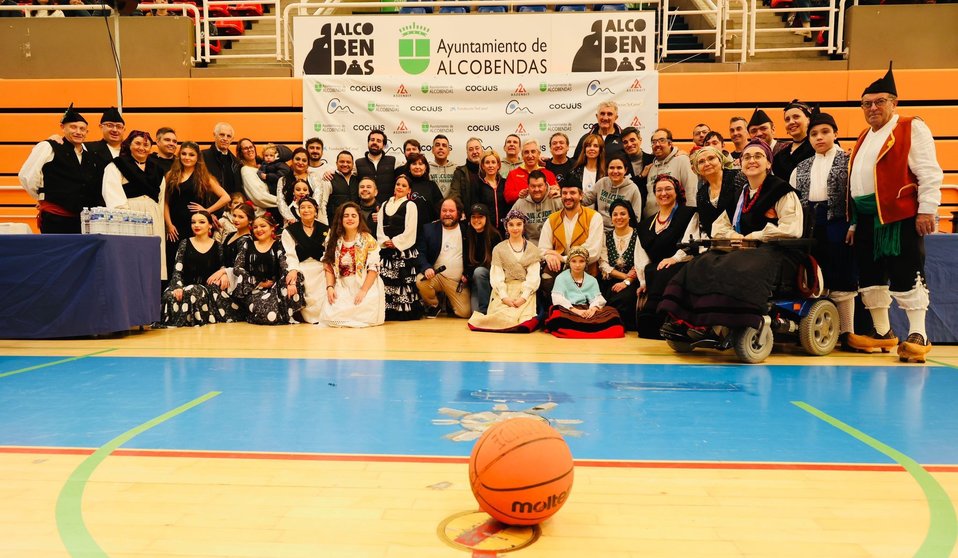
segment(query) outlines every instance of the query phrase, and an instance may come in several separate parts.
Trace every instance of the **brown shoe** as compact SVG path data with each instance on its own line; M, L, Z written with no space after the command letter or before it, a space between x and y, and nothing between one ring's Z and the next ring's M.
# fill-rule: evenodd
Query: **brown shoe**
M848 337L848 345L853 348L867 353L871 353L877 350L887 353L898 344L898 339L891 329L883 335L879 335L874 328L869 334L861 335L850 333Z
M898 346L898 355L901 362L908 362L925 363L925 357L932 347L931 343L924 339L922 335L918 333L912 333L908 335L907 339Z

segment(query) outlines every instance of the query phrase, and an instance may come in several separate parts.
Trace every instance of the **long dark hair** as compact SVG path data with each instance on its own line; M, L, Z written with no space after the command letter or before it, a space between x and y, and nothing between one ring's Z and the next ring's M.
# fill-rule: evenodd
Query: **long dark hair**
M596 180L605 176L607 171L607 165L605 159L605 143L601 136L594 134L587 134L582 142L582 148L578 157L575 162L574 168L585 168L587 163L586 145L594 141L598 143L599 151L597 161L596 176Z
M207 220L208 224L210 225L210 229L208 233L209 237L213 235L213 231L215 227L215 223L211 214L204 210L194 212L194 215L200 215L204 216ZM192 215L191 220L192 222Z
M494 246L501 238L494 224L490 222L489 216L486 216L486 223L482 232L478 232L472 227L471 223L466 226L466 239L468 246L465 251L466 261L470 266L485 267L491 263L492 250ZM480 241L483 245L480 251Z
M625 208L628 214L629 225L634 229L638 229L638 218L631 204L626 199L620 198L612 201L608 209L610 217L615 208L620 207Z
M175 157L170 170L166 176L167 193L166 198L167 203L179 189L182 182L183 168L180 160L183 149L189 149L197 153L197 161L192 174L193 181L196 189L196 197L201 203L209 198L213 197L213 185L217 181L209 172L198 143L190 141L184 141L180 146L179 154Z
M307 179L292 179L292 183L284 187L284 197L288 206L291 206L293 202L295 185L301 182L306 184L308 188L308 197L313 197L314 193L312 186ZM294 178L290 174L288 178Z
M372 234L366 222L362 215L361 207L355 202L349 201L340 205L337 209L333 221L329 230L325 251L321 261L330 265L334 265L336 249L339 239L345 235L345 229L342 223L343 215L347 208L352 208L357 212L358 218L358 235Z

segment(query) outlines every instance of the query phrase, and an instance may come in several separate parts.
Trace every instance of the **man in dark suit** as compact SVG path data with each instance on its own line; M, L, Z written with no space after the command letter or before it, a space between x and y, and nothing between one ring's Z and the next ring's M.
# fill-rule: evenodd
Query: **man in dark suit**
M111 107L102 114L100 121L100 127L103 139L86 144L87 150L96 160L102 176L102 172L120 153L120 147L124 138L125 122L117 107Z
M227 193L232 194L243 190L241 171L242 165L235 155L229 150L234 134L234 129L229 123L221 122L214 126L214 144L202 152L203 159L210 173L214 176Z
M426 308L425 313L426 318L436 318L440 311L437 292L443 292L451 304L455 315L461 318L469 318L471 314L471 298L467 279L464 274L463 251L466 245L465 238L465 225L461 218L463 208L458 198L447 198L441 205L439 221L432 222L424 225L417 241L418 259L417 268L425 270L417 278L417 286Z
M367 144L368 150L363 157L355 161L356 173L360 178L367 176L371 177L376 181L378 192L377 200L381 204L387 202L394 194L394 174L396 161L394 157L385 154L385 150L388 140L383 130L372 130L367 137Z

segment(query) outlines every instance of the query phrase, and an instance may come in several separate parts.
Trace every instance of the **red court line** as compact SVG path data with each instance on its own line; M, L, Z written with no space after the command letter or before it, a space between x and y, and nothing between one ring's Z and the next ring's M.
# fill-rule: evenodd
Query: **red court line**
M339 454L260 452L204 451L194 450L162 450L118 449L111 454L118 456L266 460L360 462L433 463L468 464L468 457L435 456ZM613 468L666 469L756 470L846 471L902 472L904 468L896 464L812 463L756 462L680 461L574 460L577 466ZM0 446L0 454L43 454L66 455L90 455L96 450L91 448L41 447L27 446ZM922 465L928 472L958 472L958 465Z

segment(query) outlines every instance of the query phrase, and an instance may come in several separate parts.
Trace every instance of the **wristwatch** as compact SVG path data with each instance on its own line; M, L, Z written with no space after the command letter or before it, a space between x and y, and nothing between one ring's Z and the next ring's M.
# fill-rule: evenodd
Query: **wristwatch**
M628 279L626 279L622 281L626 286L630 286L631 285L631 281Z

